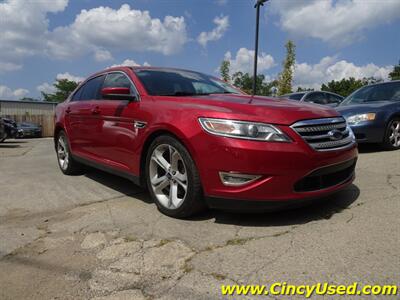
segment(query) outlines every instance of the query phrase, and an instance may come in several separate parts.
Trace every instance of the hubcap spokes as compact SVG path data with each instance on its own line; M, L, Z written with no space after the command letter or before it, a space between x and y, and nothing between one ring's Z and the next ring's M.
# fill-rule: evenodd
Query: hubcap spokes
M58 159L60 167L64 170L67 169L69 160L69 155L66 146L65 138L61 136L58 141L57 152Z
M391 125L389 139L391 144L395 147L400 147L400 121L396 121Z
M185 199L187 192L188 184L186 167L182 158L178 151L170 145L162 144L157 147L152 153L150 162L149 171L150 180L153 191L159 202L165 207L169 209L176 209L180 207Z

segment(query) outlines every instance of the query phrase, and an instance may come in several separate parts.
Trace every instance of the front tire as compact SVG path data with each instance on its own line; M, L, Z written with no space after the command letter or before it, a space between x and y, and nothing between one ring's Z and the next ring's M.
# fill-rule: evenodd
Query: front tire
M392 119L389 123L386 130L385 137L383 145L386 150L395 150L400 149L400 118L396 118Z
M81 164L74 160L71 154L70 149L69 142L67 136L64 131L60 131L57 137L56 149L57 153L57 158L58 164L62 172L66 175L75 175L79 174L83 172L83 168Z
M156 138L150 146L146 159L146 180L149 192L153 200L161 212L166 215L177 218L185 218L193 215L199 212L205 208L201 184L198 172L195 164L186 148L177 140L170 136L164 135Z

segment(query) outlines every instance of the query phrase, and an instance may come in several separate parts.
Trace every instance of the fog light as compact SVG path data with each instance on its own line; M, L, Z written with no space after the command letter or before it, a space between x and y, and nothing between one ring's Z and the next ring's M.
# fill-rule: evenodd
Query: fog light
M224 185L231 186L239 186L247 184L252 182L256 180L262 176L257 175L253 175L237 173L229 172L219 172L219 175L221 180Z

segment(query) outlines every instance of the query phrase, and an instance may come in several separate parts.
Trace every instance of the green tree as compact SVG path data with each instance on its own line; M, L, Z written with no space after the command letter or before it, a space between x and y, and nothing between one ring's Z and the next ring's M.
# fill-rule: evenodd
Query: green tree
M228 60L223 60L220 66L220 74L222 79L227 82L230 82L231 78L230 77L230 61Z
M389 73L389 76L391 80L400 80L400 60L398 64L399 65L395 65L391 73Z
M353 77L349 77L351 78L345 78L338 81L333 80L329 82L326 84L322 84L321 89L321 90L336 93L345 97L347 96L357 89L363 86L368 84L368 79L356 79Z
M303 88L299 86L300 87L298 87L296 92L303 92L314 91L314 88Z
M78 84L77 82L68 80L69 79L57 79L55 83L52 85L55 87L56 91L53 93L48 93L42 92L42 96L45 101L54 102L60 102L58 103L65 101L72 91L74 91Z
M283 63L283 69L279 76L278 93L280 95L286 94L291 92L292 90L292 86L293 74L295 62L295 45L293 41L289 40L286 44L285 46L286 50L286 57Z
M249 94L253 93L252 92L253 82L253 76L250 76L249 73L244 73L240 71L235 73L232 76L232 81L233 85L237 87L243 91ZM272 91L271 89L272 87L276 87L278 84L277 80L274 80L270 82L266 82L265 79L265 75L261 74L260 73L257 77L256 83L258 95L268 96L272 95Z

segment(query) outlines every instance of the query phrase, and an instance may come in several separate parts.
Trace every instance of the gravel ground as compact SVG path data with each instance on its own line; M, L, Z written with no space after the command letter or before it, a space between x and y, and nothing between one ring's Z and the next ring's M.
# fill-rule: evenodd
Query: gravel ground
M190 220L177 220L161 215L150 201L147 193L126 180L91 169L85 175L68 177L61 174L57 166L51 139L12 140L0 145L0 299L222 299L220 284L270 284L280 281L296 284L310 284L326 281L337 284L398 284L400 277L400 152L385 152L373 147L361 147L357 171L357 179L349 188L310 207L289 211L255 215L251 214L243 215L217 211L210 211ZM276 299L268 295L259 299ZM278 299L297 299L292 297Z

